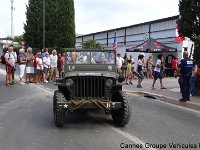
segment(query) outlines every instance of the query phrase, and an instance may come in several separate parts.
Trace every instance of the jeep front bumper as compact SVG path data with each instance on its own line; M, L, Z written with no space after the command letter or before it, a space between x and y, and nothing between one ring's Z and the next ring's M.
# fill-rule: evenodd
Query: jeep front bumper
M101 108L99 109L105 110L118 109L122 107L122 103L120 102L112 102L108 101L108 102L100 100L69 100L71 101L61 102L57 102L57 108L62 108L73 111L74 110L82 109L86 109Z

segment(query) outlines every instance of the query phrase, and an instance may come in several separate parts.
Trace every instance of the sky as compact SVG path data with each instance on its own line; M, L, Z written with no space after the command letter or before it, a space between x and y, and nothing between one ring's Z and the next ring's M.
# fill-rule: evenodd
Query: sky
M76 34L87 34L116 28L155 20L169 17L174 16L179 14L178 9L178 0L74 0L75 8L75 14ZM0 14L0 38L10 36L11 34L11 8L10 10L11 0L0 0L1 5ZM14 0L14 5L15 9L14 14L14 35L20 35L24 33L23 27L26 20L26 14L25 16L26 8L26 4L28 4L28 0Z

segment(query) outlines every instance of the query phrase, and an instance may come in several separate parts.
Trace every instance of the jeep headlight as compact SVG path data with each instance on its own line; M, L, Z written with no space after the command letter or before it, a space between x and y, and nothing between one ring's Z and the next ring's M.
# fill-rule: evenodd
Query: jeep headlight
M109 87L113 85L113 80L111 79L106 80L106 83L105 83L107 87Z
M69 86L73 85L73 80L71 79L67 79L66 81L66 85Z

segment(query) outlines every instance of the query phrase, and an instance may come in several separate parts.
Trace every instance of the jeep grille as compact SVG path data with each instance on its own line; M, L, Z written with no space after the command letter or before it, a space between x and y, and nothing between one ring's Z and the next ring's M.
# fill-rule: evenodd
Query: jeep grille
M74 83L75 97L73 98L80 98L80 99L84 98L88 99L86 98L103 98L105 95L105 78L103 77L78 77L74 78Z

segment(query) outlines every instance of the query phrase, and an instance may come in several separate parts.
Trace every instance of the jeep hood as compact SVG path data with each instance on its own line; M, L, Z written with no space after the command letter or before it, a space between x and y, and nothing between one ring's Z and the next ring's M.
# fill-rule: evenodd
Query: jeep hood
M98 76L111 77L116 78L117 74L115 72L103 71L94 71L90 72L86 71L71 71L73 72L69 72L65 73L65 77L76 76Z

